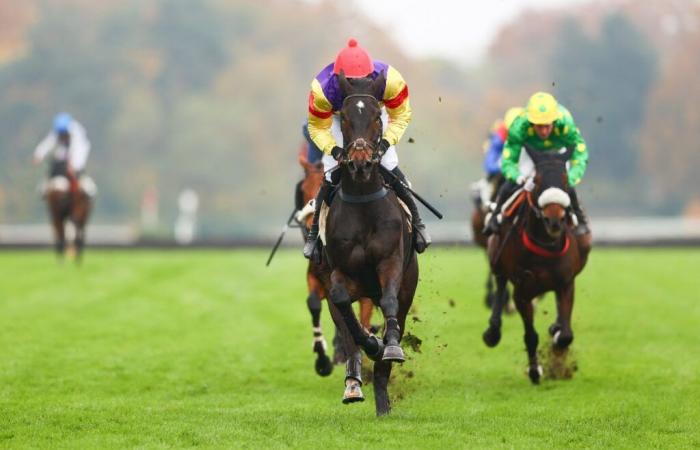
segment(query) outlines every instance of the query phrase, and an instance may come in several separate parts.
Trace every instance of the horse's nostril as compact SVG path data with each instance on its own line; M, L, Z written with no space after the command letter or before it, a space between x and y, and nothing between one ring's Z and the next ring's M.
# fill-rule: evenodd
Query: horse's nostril
M369 161L365 161L364 163L364 167L365 169L369 169L371 165L371 162Z

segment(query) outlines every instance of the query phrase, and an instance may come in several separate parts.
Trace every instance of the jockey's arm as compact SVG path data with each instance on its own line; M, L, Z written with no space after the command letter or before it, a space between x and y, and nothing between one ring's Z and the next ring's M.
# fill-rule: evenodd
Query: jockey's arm
M315 78L311 85L311 91L309 95L308 116L308 131L311 139L316 145L320 149L326 154L331 154L332 149L336 146L336 142L331 133L333 107L326 97L319 82Z
M38 144L34 152L33 157L35 163L41 162L46 156L56 145L57 141L56 137L54 133L50 133Z
M386 87L385 88L383 102L389 117L389 123L384 133L383 138L387 140L392 146L398 143L405 132L411 119L412 111L409 100L408 87L400 73L390 65L387 71Z
M568 172L568 179L570 186L574 186L581 182L586 170L588 159L588 151L587 146L579 130L571 120L571 131L566 135L567 147L573 147L573 153L569 160L570 164Z

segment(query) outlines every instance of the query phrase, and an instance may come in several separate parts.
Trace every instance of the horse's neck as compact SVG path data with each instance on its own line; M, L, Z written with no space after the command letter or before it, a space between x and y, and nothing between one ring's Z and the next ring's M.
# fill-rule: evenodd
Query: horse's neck
M344 170L341 175L341 181L340 185L344 193L352 195L368 195L379 191L383 186L383 178L379 172L378 167L376 167L372 172L370 179L366 182L357 182L352 179L352 177L348 171Z

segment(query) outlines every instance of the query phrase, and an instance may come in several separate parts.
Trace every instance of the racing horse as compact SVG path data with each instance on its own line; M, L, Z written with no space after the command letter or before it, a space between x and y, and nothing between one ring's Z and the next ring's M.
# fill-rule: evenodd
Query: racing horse
M342 71L339 76L339 84L344 96L340 117L344 145L338 168L340 175L339 188L330 205L326 218L324 255L330 267L330 307L333 318L344 340L345 347L350 350L346 368L344 404L363 400L361 370L362 358L360 348L374 361L373 377L376 415L384 415L390 413L390 404L387 390L393 362L404 362L405 358L400 342L405 328L406 317L413 300L418 280L418 265L413 243L410 221L393 191L386 189L380 167L379 142L382 136L381 106L379 102L385 82L384 75L380 74L375 80L364 78L348 80ZM379 338L367 332L358 321L351 304L361 297L368 297L381 308L385 321L383 337Z
M308 292L307 306L312 317L313 339L313 352L316 353L315 370L318 375L327 376L332 373L333 365L345 363L347 359L346 353L336 332L336 338L333 339L334 353L332 363L327 354L327 343L322 331L320 321L322 306L322 299L327 298L330 271L326 262L323 258L319 265L310 259L308 266L306 276ZM308 162L306 146L303 146L298 155L298 161L304 171L304 178L298 183L295 193L295 207L298 212L295 219L301 224L302 237L305 241L310 228L314 208L311 201L315 199L324 177L323 166L321 161L314 163ZM371 328L370 322L373 306L370 299L362 298L360 302L360 322L366 330Z
M543 372L537 357L538 336L534 327L532 299L549 291L556 293L557 317L549 329L554 348L560 350L568 349L574 338L571 323L575 286L575 278L585 267L591 247L591 234L575 237L573 230L576 219L568 212L571 201L567 191L568 185L566 164L573 150L542 152L524 147L536 166L534 179L519 194L525 198L520 204L519 211L511 223L504 223L496 234L489 239L488 248L489 259L497 284L497 293L488 326L482 337L488 347L495 347L501 339L501 315L505 300L506 281L512 282L515 305L522 318L525 330L524 339L529 360L528 375L533 384L538 384Z
M66 248L66 224L71 221L75 230L74 246L75 250L75 259L77 263L81 263L85 242L85 230L92 207L92 193L94 189L94 184L90 178L85 176L78 177L67 173L63 175L54 175L47 184L45 192L45 197L54 234L55 250L59 259L64 259Z

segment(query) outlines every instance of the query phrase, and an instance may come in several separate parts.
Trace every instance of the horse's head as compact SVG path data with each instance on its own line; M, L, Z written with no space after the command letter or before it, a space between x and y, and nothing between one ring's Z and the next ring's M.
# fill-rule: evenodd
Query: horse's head
M379 99L386 80L381 73L374 81L370 77L347 79L342 71L339 75L339 84L345 100L340 111L341 129L345 146L344 160L354 181L365 182L369 181L372 171L380 160L378 149L383 130Z
M553 237L560 236L565 226L566 211L571 202L568 192L568 183L566 163L571 155L571 150L554 151L544 152L531 149L526 146L525 149L535 164L536 172L534 180L534 188L532 193L536 215L541 218L548 234Z

